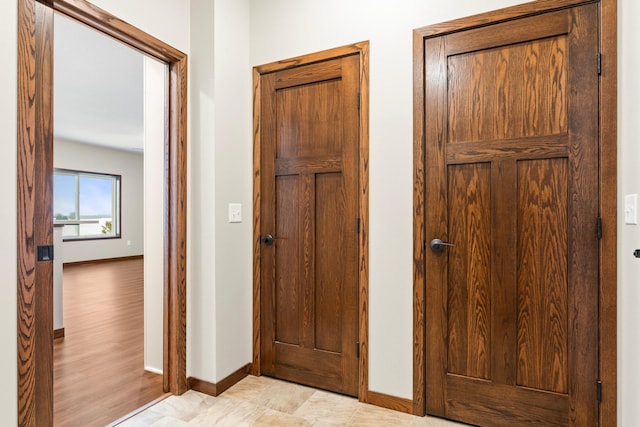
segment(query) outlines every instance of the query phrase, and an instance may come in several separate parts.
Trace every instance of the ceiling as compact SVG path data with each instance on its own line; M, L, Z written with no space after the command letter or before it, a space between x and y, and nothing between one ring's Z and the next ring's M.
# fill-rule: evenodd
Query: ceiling
M123 150L142 151L144 139L143 54L105 35L61 15L55 14L54 29L54 138L89 144L105 146Z

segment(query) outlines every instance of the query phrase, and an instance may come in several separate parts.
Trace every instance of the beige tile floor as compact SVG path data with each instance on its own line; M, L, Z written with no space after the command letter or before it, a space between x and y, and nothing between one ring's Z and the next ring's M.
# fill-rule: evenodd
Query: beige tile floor
M218 397L213 397L190 390L182 396L172 396L162 401L120 424L119 427L131 427L152 426L156 427L203 426L355 426L404 426L447 427L464 426L460 424L432 417L418 417L361 403L355 399L266 377L248 376Z

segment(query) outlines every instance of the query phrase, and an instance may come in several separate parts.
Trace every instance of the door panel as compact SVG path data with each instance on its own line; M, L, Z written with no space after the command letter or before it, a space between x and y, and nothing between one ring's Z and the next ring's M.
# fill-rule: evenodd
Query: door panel
M262 161L262 197L261 215L264 220L263 231L275 235L274 245L263 245L261 252L262 313L261 326L262 335L261 364L265 374L346 394L357 395L358 365L356 350L358 327L358 236L356 226L358 207L358 189L359 117L358 102L359 56L353 55L271 73L261 77L262 139L264 145Z
M425 40L426 239L440 238L456 245L441 252L428 252L426 260L427 288L427 412L478 425L592 425L597 419L597 274L598 130L597 5L588 5Z
M566 158L519 162L517 224L518 247L517 252L518 362L517 385L560 393L567 393L567 369L568 333L567 293L568 277L567 271L568 257L567 249L568 229L567 207L568 181Z

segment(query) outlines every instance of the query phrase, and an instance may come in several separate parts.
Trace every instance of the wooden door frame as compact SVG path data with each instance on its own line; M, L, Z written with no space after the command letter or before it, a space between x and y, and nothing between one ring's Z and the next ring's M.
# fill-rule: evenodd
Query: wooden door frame
M261 160L262 156L261 135L261 118L260 111L261 75L305 65L352 55L359 55L360 63L359 89L360 93L359 132L359 186L358 215L360 219L358 280L359 308L359 337L360 347L358 393L359 400L364 402L368 400L368 240L369 210L368 206L369 134L369 41L365 41L353 44L254 67L253 72L253 122L254 126L253 167L253 220L254 224L253 247L253 352L252 375L261 375L261 362L260 358L261 348L261 239L262 232L261 211Z
M99 31L145 54L167 63L169 67L169 96L166 114L164 202L165 206L164 245L164 389L176 395L187 391L186 362L186 268L187 128L187 55L83 0L18 0L18 92L17 177L18 183L17 220L18 338L18 425L23 426L53 425L53 338L51 280L51 262L36 263L36 246L52 244L52 213L38 207L51 204L53 175L53 11L57 12Z
M602 237L600 241L599 290L599 376L602 383L602 396L599 425L615 426L617 422L617 193L617 0L539 0L482 14L416 29L413 36L414 80L414 268L413 346L414 350L413 413L421 416L425 414L426 388L426 349L427 341L425 319L426 315L425 294L427 276L425 270L426 245L425 224L425 212L428 208L425 204L425 150L424 127L425 123L424 66L425 62L424 39L548 12L591 3L599 3L601 70L599 95L600 99L600 138L599 175L600 191L599 210L602 221Z

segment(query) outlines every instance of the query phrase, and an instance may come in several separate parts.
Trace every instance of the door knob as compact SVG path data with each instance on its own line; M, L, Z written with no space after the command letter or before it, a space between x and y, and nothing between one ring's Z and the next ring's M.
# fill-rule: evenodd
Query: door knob
M269 234L265 234L261 239L262 243L266 244L268 246L272 245L274 241L276 238Z
M455 244L443 242L441 239L435 238L437 239L433 239L430 243L430 249L434 252L442 252L445 247L455 247Z

